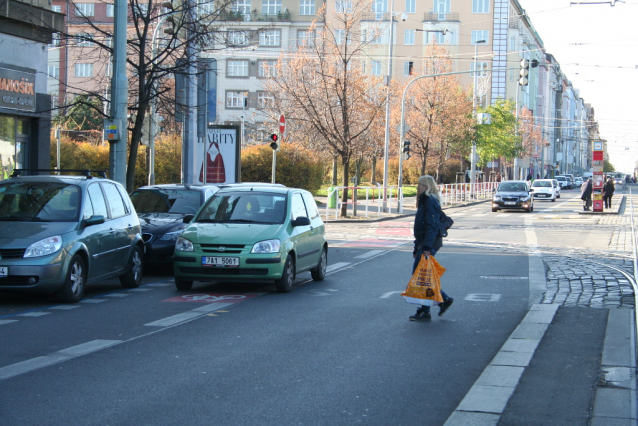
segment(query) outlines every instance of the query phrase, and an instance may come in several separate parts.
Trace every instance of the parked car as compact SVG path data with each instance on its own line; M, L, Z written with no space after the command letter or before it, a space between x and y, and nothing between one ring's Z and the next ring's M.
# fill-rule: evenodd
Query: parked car
M312 195L306 190L278 186L256 187L248 185L222 189L209 198L178 238L175 246L174 269L176 287L180 290L191 290L194 281L233 280L274 280L278 292L290 292L297 273L310 270L313 280L322 281L326 273L328 249L324 225Z
M561 187L559 183L556 179L551 179L553 183L556 193L556 198L560 198L561 192Z
M142 236L145 245L144 262L148 264L157 264L172 265L172 259L176 240L186 226L183 218L188 215L194 215L209 197L219 190L217 185L162 184L140 187L130 195L131 200L140 219L142 230Z
M533 211L534 198L531 194L535 191L530 188L527 181L504 181L498 185L493 196L492 207L492 213L502 209L523 209L527 212Z
M571 180L564 176L555 176L555 178L558 182L562 189L572 189L573 187Z
M104 178L94 177L87 170L83 176L59 175L42 175L20 176L27 171L15 170L10 178L0 182L0 291L27 291L55 293L60 301L72 303L82 300L86 284L118 277L123 287L130 288L138 287L142 281L142 267L143 244L139 219L125 190L119 183ZM28 170L31 174L44 171Z
M547 199L555 202L557 197L556 190L554 183L552 179L536 179L532 184L533 191L533 195L535 199Z

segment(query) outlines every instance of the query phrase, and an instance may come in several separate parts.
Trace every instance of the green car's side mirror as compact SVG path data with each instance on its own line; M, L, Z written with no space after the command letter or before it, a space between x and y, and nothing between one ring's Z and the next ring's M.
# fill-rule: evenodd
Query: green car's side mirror
M306 217L302 216L300 216L290 222L291 223L293 227L300 226L307 226L311 224L310 219Z
M85 227L86 226L90 226L104 223L106 218L102 215L94 215L89 218L84 220Z

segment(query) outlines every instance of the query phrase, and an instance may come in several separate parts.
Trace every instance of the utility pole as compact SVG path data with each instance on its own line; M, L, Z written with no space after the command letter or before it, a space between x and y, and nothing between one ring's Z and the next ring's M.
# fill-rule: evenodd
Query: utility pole
M486 40L476 40L475 43L474 70L473 105L473 117L476 117L477 99L478 69L477 67L478 45L481 44L486 43ZM473 196L476 177L476 158L477 152L476 141L475 137L472 142L471 157L470 186L471 196Z
M187 0L185 15L186 28L185 32L187 65L186 70L186 76L184 86L186 110L184 114L182 157L182 183L187 184L193 183L194 177L194 172L195 150L197 139L197 85L196 81L197 75L197 70L195 62L196 53L194 44L192 41L192 34L191 23L195 22L194 15L196 6L193 0Z
M128 81L126 74L127 23L128 3L126 0L115 0L114 13L114 59L113 63L114 69L113 75L111 81L111 103L110 118L114 119L119 129L119 140L110 143L109 156L109 177L126 187L127 145L128 134L127 127Z

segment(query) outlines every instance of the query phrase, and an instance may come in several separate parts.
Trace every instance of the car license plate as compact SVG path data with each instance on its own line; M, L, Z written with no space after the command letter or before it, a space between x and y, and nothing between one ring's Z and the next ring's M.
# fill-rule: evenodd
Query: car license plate
M517 203L513 201L508 201L504 203L506 204L504 205L514 205Z
M8 267L0 267L0 277L4 277L8 276Z
M239 267L239 257L220 257L202 256L202 266L229 267Z

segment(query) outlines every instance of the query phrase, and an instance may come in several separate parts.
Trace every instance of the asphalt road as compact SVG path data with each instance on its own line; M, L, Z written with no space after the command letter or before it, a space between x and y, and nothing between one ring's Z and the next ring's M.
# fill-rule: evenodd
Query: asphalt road
M88 288L82 304L58 305L51 297L0 293L0 424L5 425L360 425L443 425L536 301L530 289L529 246L533 243L552 250L582 248L584 240L596 243L594 249L606 250L614 227L597 225L594 218L574 218L581 203L568 190L557 203L537 203L534 212L491 213L487 204L447 210L457 223L437 258L447 269L442 281L444 290L456 300L450 310L430 323L408 321L416 306L406 304L399 295L409 280L412 265L411 224L408 218L387 222L328 225L330 273L323 282L311 282L309 272L299 276L293 292L279 295L269 283L197 283L190 292L177 292L169 275L147 275L140 289L124 290L115 279ZM560 409L568 424L586 424L596 375L605 310L561 308L503 416L500 424L551 424L553 410ZM577 385L574 404L558 397ZM539 404L550 408L535 412Z

